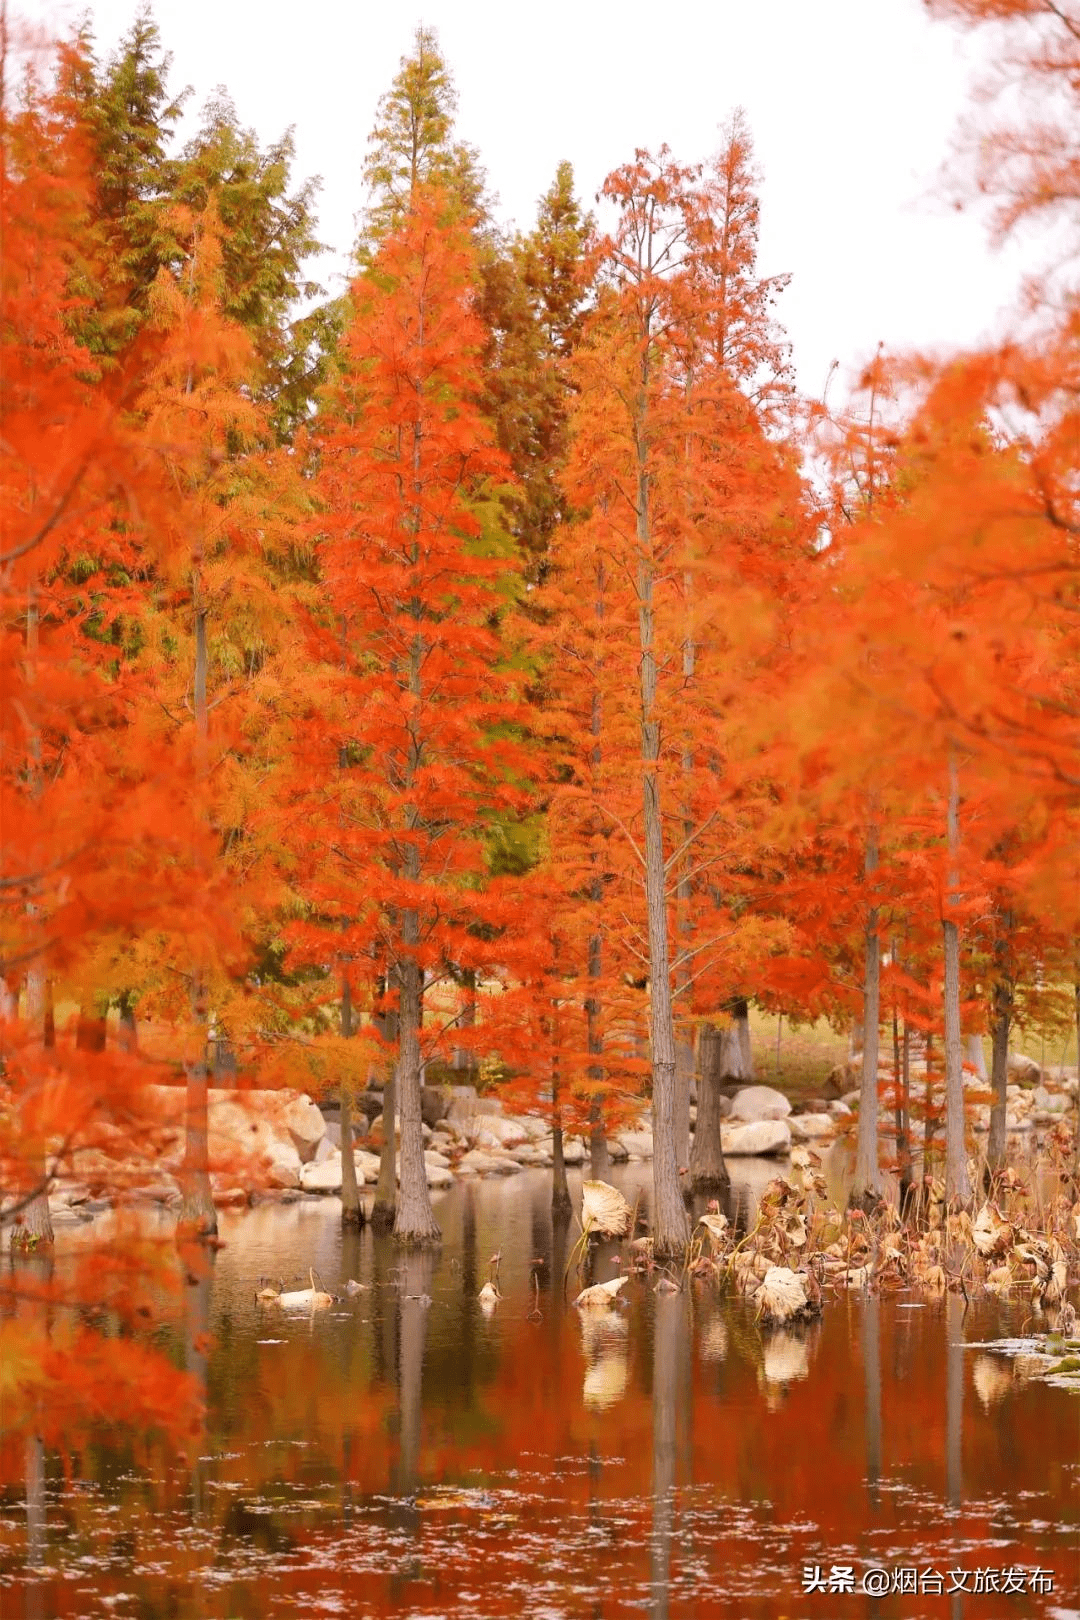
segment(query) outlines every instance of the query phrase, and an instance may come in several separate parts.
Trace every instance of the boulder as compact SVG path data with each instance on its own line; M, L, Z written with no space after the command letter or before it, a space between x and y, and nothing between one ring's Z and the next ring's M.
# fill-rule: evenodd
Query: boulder
M469 1121L472 1116L480 1111L480 1107L475 1086L469 1085L449 1087L449 1098L443 1118L457 1122Z
M382 1114L383 1110L383 1090L369 1088L357 1096L354 1107L357 1113L369 1121Z
M342 1183L342 1163L340 1153L336 1153L319 1164L312 1162L304 1163L300 1171L300 1185L304 1190L314 1192L333 1193L340 1192Z
M231 1182L228 1177L211 1176L211 1181L213 1201L216 1207L237 1207L246 1206L248 1202L248 1194L246 1189Z
M469 1123L474 1144L480 1148L507 1147L527 1140L527 1133L521 1124L516 1120L499 1115L483 1113L475 1115Z
M49 1195L50 1208L55 1204L61 1207L72 1207L86 1203L90 1197L90 1189L81 1183L60 1180L55 1183Z
M450 1161L443 1153L436 1149L426 1149L424 1156L426 1165L430 1167L435 1166L441 1168L450 1168Z
M271 1162L264 1178L268 1188L291 1189L300 1187L300 1171L301 1167L297 1158L295 1162L276 1159Z
M511 1150L516 1161L524 1167L546 1167L552 1165L552 1152L539 1143L528 1142L520 1144Z
M542 1141L545 1137L550 1136L550 1125L544 1120L535 1116L523 1115L506 1116L520 1129L525 1139L535 1143Z
M830 1117L841 1121L853 1117L853 1111L849 1104L841 1099L834 1099L827 1104Z
M1033 1111L1051 1116L1064 1115L1070 1111L1070 1098L1062 1091L1050 1091L1042 1084L1036 1086L1031 1094L1031 1102Z
M606 1144L609 1157L613 1163L623 1163L629 1160L629 1150L620 1138L608 1138Z
M746 1156L763 1156L785 1154L791 1149L792 1132L786 1119L772 1119L766 1118L744 1123L724 1123L721 1128L722 1147L725 1157Z
M380 1113L371 1120L368 1133L367 1140L380 1148L384 1140L383 1127L383 1115ZM400 1123L398 1123L395 1133L395 1146L400 1147Z
M159 1176L133 1190L134 1197L143 1202L153 1202L168 1205L180 1202L182 1195L182 1190L178 1180L171 1176ZM240 1202L246 1201L246 1192ZM215 1203L217 1199L215 1191Z
M634 1160L642 1160L651 1159L653 1155L653 1137L650 1129L639 1129L638 1130L621 1132L618 1139L625 1149L629 1159Z
M587 1154L585 1143L579 1137L564 1137L563 1144L563 1158L566 1165L574 1166L581 1165L585 1161Z
M421 1090L421 1113L424 1124L433 1129L446 1115L450 1102L449 1088L424 1085Z
M426 1178L429 1189L440 1190L453 1186L454 1179L453 1172L448 1168L429 1164L426 1169Z
M482 1149L472 1149L461 1157L458 1166L458 1173L465 1175L511 1174L520 1170L521 1166L509 1156Z
M770 1087L762 1085L753 1085L741 1088L733 1098L730 1117L732 1121L749 1122L786 1119L791 1113L791 1103L783 1094Z
M1042 1077L1041 1067L1032 1058L1022 1053L1009 1053L1007 1062L1008 1077L1015 1083L1023 1087L1032 1088L1038 1085Z
M803 1142L832 1137L836 1129L836 1121L827 1113L790 1115L787 1122L790 1128L792 1140Z
M354 1162L358 1183L375 1184L378 1180L380 1160L378 1156L362 1149L354 1149Z
M317 1146L326 1133L326 1123L320 1110L306 1094L292 1098L282 1110L281 1119L299 1154L302 1162L308 1162L313 1159Z
M338 1144L331 1141L329 1135L325 1135L318 1143L309 1162L318 1164L324 1162L336 1153L340 1156L340 1131Z

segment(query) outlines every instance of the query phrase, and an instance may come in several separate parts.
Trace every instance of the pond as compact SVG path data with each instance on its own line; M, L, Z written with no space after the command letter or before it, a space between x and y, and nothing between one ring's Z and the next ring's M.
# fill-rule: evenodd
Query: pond
M0 1512L0 1611L4 1616L281 1617L304 1614L436 1620L507 1615L549 1620L620 1616L873 1617L1044 1615L1054 1620L1080 1616L1080 1406L1075 1393L1024 1377L1024 1365L985 1346L1023 1329L1025 1309L993 1299L829 1296L822 1319L806 1330L762 1332L746 1305L703 1283L665 1296L631 1279L621 1310L581 1314L568 1303L579 1284L561 1279L576 1233L551 1227L549 1177L539 1170L509 1179L458 1184L435 1203L445 1240L437 1253L404 1257L371 1231L342 1235L336 1199L226 1213L211 1278L188 1288L187 1320L173 1347L206 1385L206 1418L188 1459L164 1458L120 1433L110 1450L82 1454L71 1481L51 1458L35 1502L8 1494ZM363 1289L315 1316L257 1304L259 1277L306 1278L310 1265L336 1293L351 1276ZM496 1250L502 1301L487 1315L476 1299ZM612 1173L631 1201L648 1182L648 1166ZM615 1275L612 1245L595 1254L589 1281Z

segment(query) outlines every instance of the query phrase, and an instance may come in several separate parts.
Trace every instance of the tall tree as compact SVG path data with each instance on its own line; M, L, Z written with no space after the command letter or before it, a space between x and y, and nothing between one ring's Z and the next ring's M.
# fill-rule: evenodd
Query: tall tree
M444 206L472 228L488 224L486 180L474 147L453 138L458 96L435 30L420 23L415 30L412 55L402 57L398 74L379 102L362 175L370 191L359 244L360 262L370 259L380 242L402 224L418 188L433 187L444 192Z
M368 848L367 894L378 903L373 943L390 970L398 1015L397 1079L401 1113L401 1188L394 1233L403 1242L427 1242L439 1236L427 1192L421 1129L421 1071L429 1051L423 1023L424 992L454 963L476 970L494 965L493 927L505 918L500 898L488 894L483 824L504 802L521 796L511 774L521 766L513 731L521 708L494 629L512 561L475 514L486 481L506 471L476 405L483 331L470 309L475 270L468 236L443 192L418 189L410 209L351 291L354 314L343 341L341 372L318 439L318 490L325 578L338 618L349 626L347 689L353 744L378 765L350 811L352 837Z

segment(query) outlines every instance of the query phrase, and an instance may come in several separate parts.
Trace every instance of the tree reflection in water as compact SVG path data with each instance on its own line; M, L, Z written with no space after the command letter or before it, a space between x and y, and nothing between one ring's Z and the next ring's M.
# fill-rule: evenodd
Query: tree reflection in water
M676 1525L676 1494L680 1417L686 1425L689 1420L690 1358L689 1300L685 1292L655 1295L652 1401L652 1532L650 1542L651 1613L655 1620L667 1620L670 1600L672 1547Z
M548 1612L612 1619L637 1610L670 1620L761 1619L810 1611L798 1592L803 1562L855 1561L887 1546L892 1564L928 1566L1038 1564L1054 1568L1056 1604L1067 1609L1077 1585L1066 1534L1075 1443L1061 1419L1068 1393L1006 1376L989 1404L963 1406L965 1371L989 1357L962 1344L1020 1330L1024 1311L1007 1301L963 1301L831 1295L820 1323L765 1334L746 1301L703 1280L667 1296L632 1278L623 1305L590 1323L563 1298L562 1276L575 1233L550 1223L548 1186L536 1176L539 1217L510 1202L504 1185L462 1187L440 1209L443 1250L409 1255L371 1231L342 1235L335 1208L311 1204L225 1216L225 1249L184 1287L170 1344L207 1402L203 1430L115 1431L115 1448L83 1435L71 1446L72 1483L59 1495L61 1439L26 1418L0 1443L8 1494L0 1504L0 1607L5 1613L78 1619L131 1592L139 1613L278 1620L336 1605L345 1613L457 1620ZM254 1304L260 1273L301 1278L314 1259L333 1292L354 1276L364 1288L314 1317ZM500 1233L502 1304L485 1320L464 1272L479 1286ZM991 1599L965 1596L963 1620L999 1620ZM926 1611L961 1614L958 1600L943 1596ZM881 1604L882 1620L905 1620L900 1600ZM136 1347L126 1332L110 1340L118 1357ZM592 1260L599 1281L615 1268L603 1253ZM49 1572L41 1583L25 1567L42 1556Z

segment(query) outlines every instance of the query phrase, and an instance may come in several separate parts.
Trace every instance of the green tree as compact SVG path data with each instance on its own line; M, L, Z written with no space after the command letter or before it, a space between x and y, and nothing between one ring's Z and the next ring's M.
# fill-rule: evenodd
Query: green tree
M379 102L363 173L370 194L357 250L362 265L369 263L380 242L401 225L418 187L437 187L453 215L486 229L490 222L490 202L486 192L486 179L475 148L453 138L458 94L434 29L420 24L415 31L413 54L402 58L398 74Z

